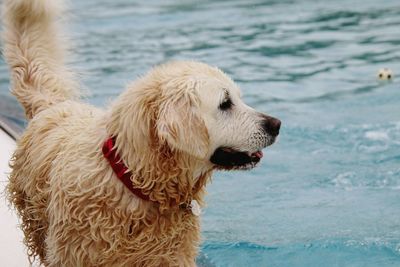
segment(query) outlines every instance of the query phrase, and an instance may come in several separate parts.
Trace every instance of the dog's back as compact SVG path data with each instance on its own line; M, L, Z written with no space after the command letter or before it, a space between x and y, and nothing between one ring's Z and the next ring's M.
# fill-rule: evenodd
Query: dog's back
M59 217L59 220L63 221L60 215L64 212L60 207L50 208L52 195L61 194L62 190L60 185L67 176L61 172L59 168L67 171L76 167L75 174L79 173L79 162L86 158L90 158L90 153L100 146L102 136L95 133L89 134L94 128L95 118L102 114L99 110L81 103L69 101L64 102L42 111L32 119L17 143L17 148L10 163L12 169L7 187L8 199L15 207L21 219L21 225L25 236L24 242L27 247L30 260L34 260L38 257L43 264L50 264L47 259L49 250L49 224L60 223L53 220L54 216ZM92 159L93 168L99 165L98 161ZM94 136L89 141L85 136ZM49 218L49 208L51 212L53 218ZM74 183L73 178L66 182ZM96 159L102 159L98 155ZM88 145L92 149L87 149ZM61 203L65 201L61 199Z

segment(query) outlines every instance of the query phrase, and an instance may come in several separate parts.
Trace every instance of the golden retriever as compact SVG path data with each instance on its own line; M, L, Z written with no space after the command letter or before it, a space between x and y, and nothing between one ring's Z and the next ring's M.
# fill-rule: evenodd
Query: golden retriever
M195 62L174 62L155 67L146 75L134 82L105 110L81 103L78 93L79 84L64 64L65 53L64 42L60 37L58 18L62 17L62 2L54 0L5 0L3 8L5 56L12 76L12 92L24 107L29 124L19 140L11 164L12 170L8 186L8 197L19 213L30 260L37 259L46 266L194 266L200 240L199 214L206 185L214 169L251 169L262 159L262 149L273 143L279 132L280 120L257 112L243 103L238 86L218 68Z

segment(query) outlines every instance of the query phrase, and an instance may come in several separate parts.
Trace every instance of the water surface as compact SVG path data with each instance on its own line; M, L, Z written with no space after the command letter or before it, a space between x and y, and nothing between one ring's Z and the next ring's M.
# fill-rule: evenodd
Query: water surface
M126 84L157 64L175 59L190 59L202 61L221 68L235 79L242 89L245 101L254 108L280 118L283 123L279 142L265 151L265 157L260 167L249 172L226 172L216 174L208 190L208 206L203 215L202 226L204 241L198 263L204 266L400 266L400 15L400 3L395 0L380 1L362 0L317 1L313 0L183 1L73 0L71 5L72 21L69 26L75 45L71 63L82 75L82 81L92 92L87 101L99 106L105 106L122 91ZM388 83L376 81L376 72L383 67L390 67L399 77ZM2 99L8 98L8 77L3 60L0 64L0 92ZM16 105L12 100L7 100L8 105Z

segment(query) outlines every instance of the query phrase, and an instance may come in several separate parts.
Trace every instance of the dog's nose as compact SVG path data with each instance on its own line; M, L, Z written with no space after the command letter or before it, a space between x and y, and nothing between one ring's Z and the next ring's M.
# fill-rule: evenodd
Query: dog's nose
M262 123L262 126L265 132L273 136L277 136L279 133L281 122L280 120L273 117L263 115L264 119Z

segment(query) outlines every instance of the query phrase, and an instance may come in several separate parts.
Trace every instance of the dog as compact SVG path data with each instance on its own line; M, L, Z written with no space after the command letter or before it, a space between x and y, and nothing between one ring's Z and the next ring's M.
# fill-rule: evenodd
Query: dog
M263 155L261 150L274 143L279 133L281 122L277 119L258 112L243 103L238 86L219 69L202 63L189 61L170 62L157 66L135 81L105 110L83 103L79 94L79 84L64 62L67 54L61 38L58 19L63 15L62 2L54 0L5 0L3 8L4 34L4 55L10 69L12 91L24 108L28 122L27 128L17 142L17 148L10 163L12 170L7 188L8 198L19 214L30 261L37 261L46 266L194 266L200 242L199 216L207 183L215 170L244 170L256 167Z

